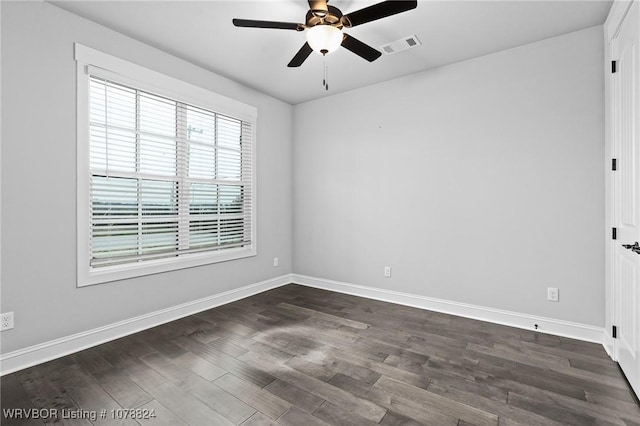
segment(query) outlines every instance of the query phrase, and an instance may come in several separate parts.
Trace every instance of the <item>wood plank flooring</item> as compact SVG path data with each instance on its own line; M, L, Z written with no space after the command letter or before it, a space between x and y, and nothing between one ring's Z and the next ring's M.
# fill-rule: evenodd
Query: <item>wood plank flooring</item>
M215 425L557 425L640 425L640 411L621 373L599 345L295 285L288 285L9 375L1 378L2 425L32 424ZM7 409L52 409L53 417L38 419L9 417ZM94 413L96 418L69 418L72 413Z

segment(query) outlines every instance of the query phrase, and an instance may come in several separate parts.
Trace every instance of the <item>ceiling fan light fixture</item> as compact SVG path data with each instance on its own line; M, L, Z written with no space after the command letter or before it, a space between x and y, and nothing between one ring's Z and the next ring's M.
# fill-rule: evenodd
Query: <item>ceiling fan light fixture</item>
M310 47L315 51L324 55L333 52L339 48L343 40L343 34L341 30L333 26L324 24L320 24L309 28L305 31L306 39Z

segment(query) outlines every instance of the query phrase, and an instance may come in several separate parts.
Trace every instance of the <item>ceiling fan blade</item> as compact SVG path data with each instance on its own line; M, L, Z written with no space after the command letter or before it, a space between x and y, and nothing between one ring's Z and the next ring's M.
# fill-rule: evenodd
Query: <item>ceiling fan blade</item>
M272 29L281 29L302 31L304 28L301 27L301 24L287 22L267 21L256 20L240 19L233 19L233 24L237 27L267 28Z
M370 46L347 34L344 34L343 41L341 45L352 52L370 62L374 61L382 55L382 53Z
M342 22L344 26L349 28L400 13L413 9L417 7L417 1L397 1L393 0L391 1L385 1L356 11L345 15L342 18Z
M326 16L328 13L327 0L308 0L309 6L314 16L322 18Z
M298 67L302 65L302 64L313 51L307 42L302 47L296 54L287 66L290 67Z

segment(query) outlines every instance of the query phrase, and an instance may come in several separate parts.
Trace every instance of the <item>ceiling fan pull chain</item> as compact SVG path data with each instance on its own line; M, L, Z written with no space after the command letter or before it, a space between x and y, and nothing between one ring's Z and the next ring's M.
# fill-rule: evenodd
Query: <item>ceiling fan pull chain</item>
M326 87L326 65L325 61L326 61L325 57L323 55L323 63L322 67L323 73L322 86L325 87Z
M328 72L328 64L326 64L325 67L325 75L326 83L325 88L327 92L328 90L328 77L329 79Z
M323 59L323 80L322 84L326 91L328 91L328 66L326 62L326 56L324 56Z

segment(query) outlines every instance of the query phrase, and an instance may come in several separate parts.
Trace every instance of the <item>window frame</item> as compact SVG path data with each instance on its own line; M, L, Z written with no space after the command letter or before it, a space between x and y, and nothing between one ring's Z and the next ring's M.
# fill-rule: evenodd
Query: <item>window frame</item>
M74 43L74 58L76 62L77 94L76 106L77 110L77 219L77 286L80 287L210 264L249 257L257 255L256 230L256 140L257 108L191 84L80 44ZM251 160L249 177L251 202L250 221L251 243L244 247L183 254L175 257L149 260L139 262L108 266L90 267L91 206L90 201L90 181L91 177L90 162L89 85L91 75L162 96L184 103L238 119L251 124Z

